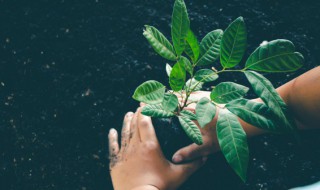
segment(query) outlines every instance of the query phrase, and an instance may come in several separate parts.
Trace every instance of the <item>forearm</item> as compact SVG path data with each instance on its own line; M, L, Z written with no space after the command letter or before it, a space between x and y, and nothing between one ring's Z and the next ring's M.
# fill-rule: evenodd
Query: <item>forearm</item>
M276 90L287 105L292 113L298 128L299 129L305 129L320 128L319 121L320 123L320 67L316 67L300 76L277 88ZM249 124L240 119L239 119L242 125L248 136L253 136L261 134L268 132L267 131L260 129ZM254 101L262 102L262 99L255 99Z
M286 84L285 88L283 88L283 92L279 93L287 93L286 97L289 108L292 112L296 120L300 124L299 128L302 129L320 128L319 121L320 123L320 67L316 67L293 80Z

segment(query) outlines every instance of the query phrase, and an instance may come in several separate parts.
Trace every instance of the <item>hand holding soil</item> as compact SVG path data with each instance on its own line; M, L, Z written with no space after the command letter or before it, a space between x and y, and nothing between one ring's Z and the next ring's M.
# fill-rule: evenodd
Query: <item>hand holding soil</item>
M205 163L206 158L196 160L192 162L183 164L176 165L165 159L159 144L150 118L141 114L141 109L139 108L135 114L131 112L127 113L124 119L121 137L121 147L119 147L118 140L118 135L116 129L111 129L109 133L110 170L113 184L115 190L129 190L133 189L140 190L145 189L149 190L158 189L175 189L180 185L194 172Z
M202 129L196 121L196 123L200 130L203 137L203 142L205 142L201 145L198 145L194 143L177 151L174 155L172 159L173 163L180 163L184 161L187 161L195 159L203 156L207 156L216 152L220 150L216 133L216 128L215 128L219 113L219 109L217 106L217 113L212 121L203 128ZM190 111L195 112L196 102L202 98L205 97L210 97L210 92L204 91L196 91L198 92L193 92L190 96L189 101L190 104L186 109ZM180 102L183 102L184 97L183 99L180 95L176 94L177 95Z
M292 111L295 116L295 121L299 129L306 129L319 128L318 122L319 122L319 90L319 78L318 74L320 67L316 67L308 72L277 88L277 91ZM177 151L172 158L173 163L178 163L195 159L202 156L207 156L220 150L215 128L218 117L219 108L217 105L217 113L213 120L204 128L199 127L203 136L204 143L201 145L192 144ZM269 131L260 129L238 118L248 137L265 133ZM195 103L191 103L186 109L195 112L195 110L196 102L203 97L209 97L211 92L201 91L191 93L190 102L194 101ZM260 98L251 100L257 102L263 102ZM177 94L179 100L182 101L183 97ZM306 89L309 93L308 94L304 93Z
M128 112L124 119L122 131L121 150L118 144L118 135L115 129L111 129L109 135L110 168L113 184L115 189L140 189L175 189L179 186L193 173L204 164L207 156L219 150L215 127L219 114L217 114L209 124L203 128L200 127L204 142L201 146L193 144L179 150L176 153L173 157L174 163L181 163L195 159L193 162L176 165L167 160L164 156L155 133L150 117L141 114L141 108L139 108L135 114ZM292 110L295 116L295 121L300 129L318 128L319 116L319 78L318 74L320 67L318 67L277 88L277 91ZM267 132L247 123L238 118L248 137ZM190 101L195 101L203 97L208 96L208 92L199 91L193 94ZM186 109L194 112L195 106L191 104ZM304 88L311 94L305 99ZM262 102L259 98L252 101ZM309 114L303 118L305 113ZM307 121L305 118L311 118Z
M202 145L198 145L194 143L177 151L174 155L172 159L173 163L180 163L186 161L190 161L198 158L203 156L207 156L216 152L220 151L220 147L218 141L216 131L216 125L218 118L220 109L217 105L217 112L213 120L209 123L203 128L200 127L197 121L195 121L200 130L202 134L204 143ZM189 106L184 109L195 112L196 104L200 99L204 97L209 98L211 93L208 91L198 91L191 94L188 102ZM238 118L243 127L249 137L250 136L260 134L266 132L249 124ZM184 94L180 95L176 94L178 96L179 102L183 102L184 98ZM252 101L263 102L259 99L255 99ZM223 104L219 106L224 106Z

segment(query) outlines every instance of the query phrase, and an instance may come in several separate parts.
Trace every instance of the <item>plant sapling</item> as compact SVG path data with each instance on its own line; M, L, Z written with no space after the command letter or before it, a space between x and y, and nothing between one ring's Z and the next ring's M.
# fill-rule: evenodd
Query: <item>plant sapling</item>
M194 142L200 146L203 142L202 135L194 120L203 128L215 117L217 105L220 109L216 126L217 136L221 150L229 164L240 178L245 182L249 157L249 153L246 134L238 120L238 117L254 126L277 133L296 133L296 128L287 106L276 91L270 81L257 72L277 73L282 72L292 72L302 67L304 59L300 53L295 51L293 43L284 39L273 40L262 44L248 57L242 69L234 69L242 60L247 48L247 29L243 18L239 17L230 24L225 31L219 29L209 32L199 43L194 33L191 29L186 6L183 0L175 0L173 9L171 30L172 44L159 30L154 27L146 25L143 34L153 48L159 55L173 63L172 68L169 63L165 65L171 91L159 82L152 80L144 82L134 91L133 99L148 104L142 108L142 114L153 117L162 118L177 117L187 136ZM189 105L189 98L192 92L199 91L205 83L209 83L217 80L221 74L227 72L239 72L245 75L256 95L262 99L263 103L255 102L244 98L250 88L233 82L222 82L215 86L210 95L210 99L204 97L197 101L195 113L183 109ZM199 66L211 66L219 61L222 69L218 71L214 68L206 69L198 69ZM184 98L181 104L175 94L179 94Z

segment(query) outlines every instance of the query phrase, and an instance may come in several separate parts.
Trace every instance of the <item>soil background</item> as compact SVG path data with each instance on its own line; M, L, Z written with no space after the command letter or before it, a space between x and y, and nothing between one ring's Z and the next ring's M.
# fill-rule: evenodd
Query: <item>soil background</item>
M144 24L153 25L162 31L166 36L170 36L170 26L173 0L116 0L35 0L31 1L7 0L0 0L0 190L93 190L112 189L108 168L107 137L108 130L112 127L120 129L123 116L127 111L134 111L139 104L130 98L135 88L145 80L153 79L168 84L165 72L165 60L155 54L142 35ZM319 42L320 26L320 0L298 0L186 0L192 28L200 40L207 33L217 28L225 29L231 21L240 16L244 16L248 31L248 50L245 58L263 41L283 38L291 40L305 57L305 66L295 73L266 75L276 87L320 64ZM229 167L220 153L211 156L207 164L184 185L180 190L213 189L246 189L279 190L312 183L320 180L320 131L301 132L301 145L288 136L266 135L249 139L250 159L247 183L242 183ZM168 129L166 133L158 132L168 156L178 148L164 142L174 140L185 144L181 132L178 137ZM247 85L245 78L240 75L227 74L221 76L219 82L229 80ZM251 91L248 98L254 97Z

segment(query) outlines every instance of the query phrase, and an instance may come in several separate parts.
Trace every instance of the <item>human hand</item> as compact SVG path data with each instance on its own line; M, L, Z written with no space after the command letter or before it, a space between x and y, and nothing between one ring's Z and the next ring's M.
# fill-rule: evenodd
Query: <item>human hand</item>
M218 141L216 131L216 124L218 119L220 107L224 107L221 105L216 107L216 114L212 121L202 128L197 124L202 134L203 138L203 144L201 145L192 144L177 151L173 156L172 161L175 163L179 163L196 159L200 157L207 156L221 150ZM190 111L195 112L196 102L204 97L210 99L210 92L202 91L192 92L188 100L188 101L192 102L185 108ZM238 118L239 121L246 133L248 137L262 134L268 132L243 121L242 119ZM176 94L181 104L184 104L185 100L184 94L180 95ZM262 102L262 100L257 98L251 101Z
M204 128L201 128L197 122L196 123L198 126L202 134L203 138L203 143L202 145L198 145L194 143L179 150L173 155L172 161L175 163L179 163L196 159L200 157L207 156L216 152L220 150L220 148L217 137L216 132L216 123L218 118L219 112L219 107L217 107L216 115L215 116L211 122L207 124ZM192 93L189 98L189 101L194 103L188 104L190 105L184 109L186 109L190 111L195 112L196 102L202 98L206 96L209 100L210 98L210 92L204 91L198 91ZM186 97L181 97L181 95L177 95L180 102L183 103L185 98Z
M138 109L134 115L132 112L127 113L124 119L121 138L121 148L119 148L117 131L115 129L111 129L108 136L109 140L110 170L113 183L115 190L129 190L133 189L137 190L148 189L158 189L162 190L167 189L175 189L179 186L206 161L206 157L188 163L176 165L165 159L159 144L150 118L141 114L141 109Z

